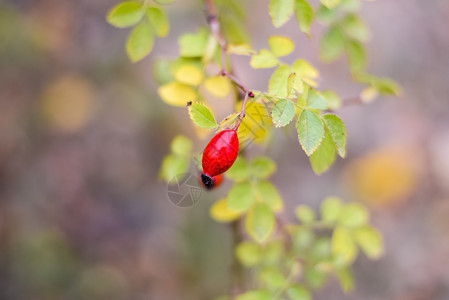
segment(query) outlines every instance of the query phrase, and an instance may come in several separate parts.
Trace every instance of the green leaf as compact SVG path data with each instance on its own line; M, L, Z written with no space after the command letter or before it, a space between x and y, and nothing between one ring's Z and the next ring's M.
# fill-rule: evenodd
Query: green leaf
M361 5L360 0L341 0L341 2L339 6L339 10L349 12L357 12L360 8Z
M346 145L347 135L346 128L344 123L338 116L331 114L327 114L322 117L326 125L326 126L330 133L334 142L339 155L344 158L346 154Z
M215 120L214 116L207 106L203 104L196 102L188 106L188 109L191 120L193 121L196 126L203 128L216 128L218 125Z
M327 7L327 8L331 9L336 7L340 2L340 0L321 0L321 3Z
M148 55L151 51L153 47L154 43L154 37L149 22L142 22L133 29L128 37L126 48L128 55L132 62L136 62L142 59Z
M278 264L278 263L282 258L283 260L284 250L284 244L283 240L273 240L275 241L271 241L266 245L265 246L262 251L262 261L267 265L274 264Z
M316 13L316 15L317 19L323 23L328 24L334 22L338 16L338 11L333 9L330 9L323 5L320 5Z
M299 205L295 210L296 217L303 223L305 224L309 224L315 221L316 218L315 213L309 206L303 205Z
M246 160L240 156L238 156L236 160L232 166L225 174L228 178L237 182L241 182L247 180L249 177L249 172L248 165Z
M292 284L287 290L287 294L290 300L312 300L312 297L309 291L303 286L299 284Z
M335 260L335 264L339 266L345 266L353 262L357 255L357 248L352 238L351 234L349 230L343 227L337 227L334 231L332 237L332 251Z
M296 226L291 229L291 233L293 241L294 248L296 251L296 253L303 256L305 252L304 253L305 249L309 248L312 243L313 243L314 239L314 234L310 228L303 226Z
M245 226L246 230L251 237L260 243L264 242L271 234L273 232L275 225L275 218L274 214L268 205L264 203L257 202L253 206L249 211L246 217L245 222Z
M337 221L341 211L344 205L340 198L334 197L327 197L323 202L321 206L321 216L322 220L326 223L331 224Z
M310 35L310 29L315 17L315 14L313 8L307 0L296 0L295 3L295 12L298 23L300 28L302 32L307 33L305 34Z
M206 51L208 40L208 32L204 28L200 28L196 33L188 33L184 34L179 38L178 42L180 46L180 52L181 56L186 57L202 57Z
M141 3L133 1L126 1L118 4L110 10L107 16L107 22L112 25L119 28L123 28L132 26L138 23L143 17L144 13L143 8Z
M269 88L268 92L273 95L275 95L280 98L285 98L288 96L287 93L287 88L288 78L291 73L291 67L287 65L281 65L275 70L270 79L269 84Z
M360 42L353 40L349 41L347 41L346 46L346 50L347 56L351 71L354 72L360 72L364 70L365 70L367 63L367 58L366 51L364 47Z
M269 46L274 56L279 57L285 56L291 53L294 49L295 45L291 39L285 36L270 36L268 39Z
M256 265L260 263L262 257L261 254L261 247L257 244L252 242L244 241L237 246L236 251L236 255L238 259L243 265L247 267L251 267Z
M170 68L171 62L166 59L160 58L154 61L153 72L153 76L159 85L162 85L174 80L174 79L170 72Z
M270 291L269 291L265 289L260 289L258 290L251 290L244 293L236 297L235 300L272 300L273 298L273 296Z
M173 155L175 154L169 154L163 159L161 169L159 175L159 177L163 180L167 182L169 182L176 176L187 172L189 167L189 159L188 157Z
M339 58L343 54L345 47L345 40L340 28L336 26L331 26L328 30L322 37L320 43L320 56L323 61L327 62L331 62Z
M336 272L340 285L343 291L346 293L353 290L354 288L354 277L350 267L344 267Z
M235 221L240 218L242 213L238 212L228 209L227 201L226 197L215 202L210 208L210 214L213 219L218 222L225 222L223 223Z
M294 11L294 0L270 0L269 7L269 13L272 19L272 20L274 27L278 28L285 24L290 18L292 15Z
M276 128L277 127L283 127L289 124L292 120L295 114L295 108L293 103L289 100L285 99L278 100L275 104L271 113L271 118Z
M330 90L323 90L325 91L321 91L321 94L325 99L326 100L328 109L333 110L335 110L341 107L342 103L342 102L339 96L334 92Z
M308 95L306 103L307 107L311 109L319 109L324 110L322 109L327 109L327 103L324 97L317 91L313 89L310 89L308 93Z
M171 152L176 155L190 157L193 148L193 144L191 140L188 138L182 135L178 135L172 140L171 145Z
M367 41L369 38L369 31L368 29L362 20L358 15L354 14L348 14L341 22L341 27L344 33L348 36L358 41Z
M274 267L268 267L270 268L266 268L261 271L260 275L262 282L266 284L269 288L274 289L278 289L282 287L286 282L286 278L280 271L280 270Z
M259 54L252 56L250 63L251 66L256 69L259 68L270 68L274 67L278 64L278 60L274 55L273 53L266 49L261 49L259 53Z
M237 183L230 189L227 197L228 201L228 208L235 211L239 212L243 212L248 210L253 204L255 200L254 190L249 182L244 182L242 183Z
M357 203L352 203L345 205L342 209L340 213L338 222L342 226L353 228L366 224L369 220L369 215L367 209L363 206Z
M365 254L368 257L372 259L376 259L380 258L383 254L384 250L382 237L379 231L372 227L368 225L364 225L357 228L353 231L353 236L356 242L361 249Z
M390 79L386 78L380 78L376 76L370 74L360 73L356 73L352 75L356 81L371 85L376 88L379 94L384 95L391 95L400 96L402 92L400 87L397 83Z
M277 189L271 182L267 181L258 181L254 186L256 194L258 197L258 199L260 199L270 207L273 212L278 212L282 210L283 208L283 202L281 197Z
M299 141L303 149L309 157L315 151L323 140L324 132L324 127L320 117L310 110L304 109L298 119L297 128L298 133Z
M155 0L155 2L157 2L159 4L164 5L172 3L174 0Z
M328 278L327 274L324 272L315 268L311 267L305 267L304 270L304 276L307 281L307 282L312 288L317 289L323 287L326 282Z
M147 16L151 24L154 28L156 35L160 37L164 37L168 35L170 29L170 25L168 17L165 12L165 11L157 7L148 7L147 12Z
M336 147L332 138L328 130L326 128L325 133L323 140L319 146L316 150L310 157L311 165L314 171L318 175L323 173L335 162L336 156Z
M255 158L250 162L249 167L250 174L256 178L261 179L265 179L269 177L274 173L276 169L276 165L275 162L268 157L264 156L260 156Z

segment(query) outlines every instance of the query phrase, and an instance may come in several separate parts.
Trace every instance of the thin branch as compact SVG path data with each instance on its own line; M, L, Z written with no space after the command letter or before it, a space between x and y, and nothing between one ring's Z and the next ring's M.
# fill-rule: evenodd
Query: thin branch
M241 123L245 115L245 110L248 97L254 98L253 92L246 87L237 77L230 73L227 68L226 61L227 53L226 55L227 45L227 40L223 37L217 15L217 10L215 5L212 0L205 0L207 17L207 21L209 25L210 29L212 33L215 37L221 49L221 69L220 73L222 76L226 76L245 93L245 95L240 113L239 119L234 129L237 130Z

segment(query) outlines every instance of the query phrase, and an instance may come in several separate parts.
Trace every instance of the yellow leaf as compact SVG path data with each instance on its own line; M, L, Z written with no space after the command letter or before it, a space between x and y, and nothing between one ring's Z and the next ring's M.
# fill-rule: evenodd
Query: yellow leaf
M270 131L273 126L270 116L268 111L264 104L260 103L248 102L246 109L246 114L237 132L239 140L241 145L245 145L253 141L260 144L264 142L269 135Z
M247 44L229 44L226 50L228 54L243 55L248 55L248 56L257 54L257 52L251 48L251 46Z
M196 91L192 87L182 83L176 82L171 82L159 87L158 92L163 101L170 105L177 106L186 106L187 102L196 100L197 96Z
M319 71L312 65L307 61L302 59L298 59L293 63L292 67L292 71L296 73L302 80L308 84L313 87L316 87L317 85L316 79L319 77Z
M423 157L417 151L413 151L407 146L380 149L376 150L361 157L350 163L347 169L345 178L349 186L357 198L367 203L377 205L384 205L400 203L408 197L416 187L418 180L419 167Z
M233 221L237 219L242 215L240 214L242 213L231 210L227 207L227 201L225 198L218 201L213 204L210 210L210 213L213 219L219 222L229 222Z
M80 76L72 74L67 74L50 83L43 92L41 100L41 109L44 119L52 128L65 133L72 133L80 130L85 127L90 120L93 112L93 91L89 82Z
M268 40L270 48L272 52L275 56L280 57L285 56L291 53L294 49L295 45L291 39L287 37L283 36L270 36Z
M204 84L207 91L211 93L213 95L221 98L225 97L230 93L231 89L231 85L229 81L230 80L223 76L217 76L215 77L210 77L206 79Z
M190 64L184 64L179 67L175 72L174 76L176 80L182 83L195 86L200 84L203 80L204 79L204 75L203 73L199 68L194 65Z

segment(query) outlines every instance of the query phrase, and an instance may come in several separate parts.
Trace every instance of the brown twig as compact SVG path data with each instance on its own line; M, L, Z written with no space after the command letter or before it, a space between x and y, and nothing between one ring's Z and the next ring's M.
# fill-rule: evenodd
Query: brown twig
M237 77L230 73L227 68L226 61L226 56L227 44L226 40L223 36L218 19L216 7L212 0L205 0L206 7L207 19L210 29L212 33L215 37L221 49L221 69L220 73L222 76L226 76L237 86L246 94L242 103L242 108L240 112L239 120L233 130L237 130L241 123L245 115L245 110L248 97L254 98L254 94L247 88L243 84Z

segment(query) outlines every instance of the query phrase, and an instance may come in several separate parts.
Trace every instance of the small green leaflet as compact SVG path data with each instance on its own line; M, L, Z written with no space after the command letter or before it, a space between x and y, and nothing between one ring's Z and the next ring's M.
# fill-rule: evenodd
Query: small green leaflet
M261 246L253 242L244 241L239 244L236 249L236 255L239 260L244 266L249 267L257 265L260 261L262 257L261 252Z
M345 40L340 28L336 26L331 26L328 30L322 37L320 43L320 56L323 61L327 62L331 62L339 58L343 54L345 46Z
M303 286L299 284L292 284L287 290L287 294L291 300L312 300L312 296L308 290Z
M255 197L253 188L249 182L242 183L238 183L234 185L229 191L227 198L228 199L227 204L228 209L239 212L244 212L248 210L253 204L255 200Z
M210 111L206 105L199 103L195 102L188 106L188 109L190 117L194 123L194 124L198 126L198 127L211 129L212 128L216 128L218 125L215 120L214 116L211 111Z
M269 88L268 90L269 94L275 95L280 98L286 98L287 96L287 89L288 77L291 73L291 67L287 65L280 65L275 71L272 75L269 82Z
M246 217L245 222L245 228L249 235L255 240L260 243L264 242L271 234L273 232L275 225L275 216L273 212L267 204L259 202L256 202L253 206L249 211Z
M272 294L269 290L264 289L260 289L258 290L251 290L239 295L234 299L237 300L271 300L273 299L273 295Z
M275 125L275 127L282 127L288 125L292 120L295 114L295 108L293 103L289 100L285 99L280 99L282 100L277 101L272 110L271 115L272 120Z
M341 119L337 116L332 114L327 114L322 117L326 125L326 126L330 133L334 142L339 155L344 158L346 154L346 138L347 134L346 130L345 125Z
M132 26L137 24L142 18L144 14L143 8L141 3L133 1L127 1L120 3L114 7L110 10L107 16L107 22L112 25L119 28L123 28Z
M274 161L268 157L264 156L259 156L255 158L249 163L249 170L250 174L256 178L261 179L265 179L271 176L276 170L276 165Z
M265 180L261 180L263 181L258 181L254 186L257 198L267 204L273 212L278 212L282 210L283 208L283 202L280 194L276 187L269 181Z
M150 25L148 21L146 22L141 22L133 29L128 37L126 48L128 55L132 62L136 62L142 59L148 55L151 51L153 47L154 43L154 36Z
M353 262L357 256L358 250L351 235L351 233L348 229L341 227L336 227L333 233L332 238L332 253L334 257L335 261L334 263L338 266L345 266Z
M340 0L321 0L321 3L327 7L327 8L331 9L337 6L340 2Z
M355 14L348 14L341 22L342 29L345 34L350 37L356 40L361 41L367 41L369 38L369 31L368 29L360 17Z
M346 293L352 291L354 288L354 277L352 272L349 266L348 266L341 269L337 270L336 274L341 286L342 290Z
M319 109L324 110L322 109L327 109L327 103L325 99L320 93L313 89L310 89L308 93L308 95L306 103L307 107L311 109Z
M323 140L324 132L324 127L322 122L319 116L313 112L305 108L298 119L297 128L298 133L299 141L303 149L309 157L315 151Z
M296 0L295 3L295 12L298 23L301 30L303 32L310 36L310 29L315 17L315 14L313 8L307 0Z
M208 40L208 32L205 28L201 28L195 33L188 33L184 34L179 38L178 42L180 46L180 53L182 57L202 57L206 51Z
M274 67L278 64L278 60L274 55L273 53L266 49L261 49L258 55L253 55L251 59L250 64L253 68L270 68Z
M278 28L285 24L290 18L292 15L294 11L294 0L270 0L269 7L269 13L272 19L272 20L274 27Z
M319 175L326 171L335 161L336 157L336 152L335 145L333 141L332 137L328 131L329 130L325 130L325 134L323 140L319 146L316 150L310 157L311 165L315 173Z
M359 42L355 40L351 40L346 42L346 52L351 71L354 72L359 72L363 71L366 67L367 63L367 58L366 51L363 45Z
M168 35L170 29L170 25L168 17L165 12L165 11L157 7L149 7L147 10L147 15L150 22L154 28L155 30L156 35L160 37L164 37Z
M384 251L383 248L383 242L382 237L378 230L368 225L365 225L358 228L353 232L354 238L356 242L360 248L365 254L367 256L372 259L377 259L382 256Z

